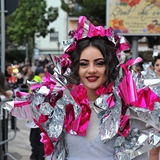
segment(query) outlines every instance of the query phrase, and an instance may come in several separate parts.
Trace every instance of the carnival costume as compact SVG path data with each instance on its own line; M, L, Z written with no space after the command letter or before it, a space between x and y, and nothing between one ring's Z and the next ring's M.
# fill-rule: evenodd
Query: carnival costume
M110 83L106 86L102 86L96 90L96 94L99 96L94 103L93 107L97 114L100 120L99 127L99 135L103 144L107 144L110 140L114 139L115 160L130 160L156 147L160 146L160 135L158 132L160 129L160 99L150 86L145 86L144 81L138 75L133 77L132 73L130 71L131 66L143 60L140 58L129 60L126 64L122 64L120 53L121 51L128 50L130 46L123 36L115 35L112 28L110 28L99 26L96 27L83 16L79 17L78 29L69 33L69 40L64 41L64 53L60 58L56 57L52 58L55 66L53 75L47 73L42 83L28 82L32 91L32 93L17 92L15 100L11 102L6 103L5 109L8 109L15 116L20 119L33 119L37 126L38 125L42 132L40 141L44 143L45 157L53 154L57 154L57 160L65 160L70 153L69 153L65 139L65 135L72 135L84 137L86 136L86 132L91 118L91 106L87 96L87 92L83 85L83 84L76 85L72 83L72 79L67 79L70 73L70 63L71 65L70 55L76 47L77 41L87 37L91 38L96 36L105 37L114 44L117 52L117 56L119 60L119 66L124 70L124 76L118 77L115 81ZM136 119L146 124L147 127L144 130L140 130L136 128L130 128L130 119ZM98 105L98 109L94 107Z

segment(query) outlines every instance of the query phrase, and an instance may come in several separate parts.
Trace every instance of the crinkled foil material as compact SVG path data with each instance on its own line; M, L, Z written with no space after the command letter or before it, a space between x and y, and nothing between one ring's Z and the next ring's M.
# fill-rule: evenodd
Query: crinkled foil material
M66 150L64 149L62 149L56 160L66 160Z
M132 115L133 115L140 120L143 121L149 125L155 128L160 131L160 104L159 102L155 102L154 109L153 111L150 111L144 108L142 108L130 107L130 111Z
M145 78L146 79L152 79L156 77L155 72L153 70L152 62L147 62L149 63L144 63L143 65L143 69L145 69L141 72L142 74Z
M151 89L156 87L160 86L160 79L158 78L154 78L156 79L144 79L144 83L146 86L150 86Z
M103 93L103 95L96 99L95 104L97 106L103 110L105 110L109 108L108 104L106 102L107 99L113 95L113 93L109 93L111 94L106 94L104 95Z
M63 43L63 47L64 51L68 50L66 49L69 48L69 46L70 46L74 43L75 39L76 38L71 38L67 40L64 40Z
M43 103L45 98L42 94L38 94L38 92L36 95L36 92L32 98L31 104L30 105L33 113L36 119L37 120L38 120L41 114L37 108L36 106L37 106Z
M159 133L154 129L153 128L145 130L139 130L135 128L134 128L126 138L122 137L121 136L116 139L115 146L116 154L115 159L118 160L131 160L138 156L143 154L150 150L155 148L156 147L160 146L160 133Z
M40 109L41 114L46 115L50 115L53 110L54 110L52 106L47 102L43 102L42 104L41 102Z
M155 102L154 105L154 110L152 111L150 111L144 108L132 107L130 107L130 111L139 119L143 121L149 125L154 127L158 130L160 131L160 104L159 102ZM149 68L151 64L150 63L148 64L144 64L145 70L142 72L146 72L144 75L146 74L148 76L137 77L135 75L134 79L138 87L140 79L144 79L143 80L144 85L149 86L152 91L160 97L160 79L157 77L155 77L155 71L153 74L153 71ZM151 73L150 76L146 73L150 72Z
M14 99L17 101L29 101L30 100L30 96L28 95L24 95L20 97L21 98L17 97Z
M51 137L58 138L62 132L63 128L63 124L65 113L65 107L64 109L65 104L63 100L64 99L59 99L61 100L58 100L55 107L54 106L54 110L51 121L49 124L49 128L48 133L49 137Z
M118 96L116 92L114 92L115 104L112 108L109 108L105 100L111 96L110 93L107 97L107 95L103 95L98 98L95 102L95 104L99 106L99 108L103 109L104 110L100 112L99 115L102 118L100 126L100 133L101 139L104 143L111 139L112 138L117 134L119 126L121 111L122 106L120 97Z
M142 72L137 72L139 73L132 73L133 78L136 84L137 89L143 88L144 86L144 76L140 73Z
M41 94L35 94L34 97L32 97L31 105L34 106L34 107L39 105L44 102L45 97Z
M72 104L74 109L75 119L78 117L81 112L82 109L81 108L75 101L70 94L68 90L64 90L63 100L67 106L67 104Z
M65 109L68 104L73 104L75 114L75 118L77 118L79 115L81 111L81 109L74 100L71 96L68 96L64 94L63 97L58 100L54 108L54 111L49 117L50 120L48 130L47 128L47 132L49 136L49 137L54 138L58 138L62 132L63 128L65 112Z

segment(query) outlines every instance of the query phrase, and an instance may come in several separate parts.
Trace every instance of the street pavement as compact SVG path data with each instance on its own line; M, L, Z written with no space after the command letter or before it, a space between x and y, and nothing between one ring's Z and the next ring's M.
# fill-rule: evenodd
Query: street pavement
M26 120L17 120L17 126L19 129L19 131L14 132L16 131L10 130L8 132L8 139L13 139L9 141L8 145L7 149L8 147L8 153L7 160L30 160L31 150L30 142L29 140L30 128L26 127ZM45 160L51 160L51 158L50 157L46 157ZM10 129L10 126L9 127Z
M8 155L8 160L13 160L13 158L10 158L14 156L14 160L27 160L31 159L29 158L31 154L31 150L29 138L30 128L27 128L25 125L26 121L24 120L17 120L17 127L18 127L20 131L16 131L16 136L15 135L15 131L9 129L8 135L8 139L12 139L14 140L9 141L8 146L8 151L9 155L11 155L11 157L9 156ZM14 139L13 139L14 135L15 137Z

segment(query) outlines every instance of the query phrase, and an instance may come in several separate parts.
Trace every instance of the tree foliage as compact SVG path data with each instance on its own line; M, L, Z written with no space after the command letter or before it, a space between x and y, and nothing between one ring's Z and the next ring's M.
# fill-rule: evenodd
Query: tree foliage
M97 25L105 25L106 23L106 0L71 0L68 2L64 1L66 0L61 0L62 4L61 3L61 8L68 13L68 15L72 17L73 16L79 17L79 16L83 15L87 17L93 23Z
M53 32L55 30L52 28L48 29L49 24L55 20L58 16L58 10L51 7L47 8L46 0L19 0L19 3L17 9L11 15L7 17L7 33L13 41L20 45L22 45L31 41L34 42L34 39L35 33L38 33L38 36L40 36L44 37L49 33Z

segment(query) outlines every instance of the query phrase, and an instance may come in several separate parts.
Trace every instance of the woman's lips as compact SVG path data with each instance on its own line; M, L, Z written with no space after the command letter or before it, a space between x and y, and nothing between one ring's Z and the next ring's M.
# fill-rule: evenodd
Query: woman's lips
M96 76L89 76L91 77L86 77L89 82L93 82L97 81L98 77Z

